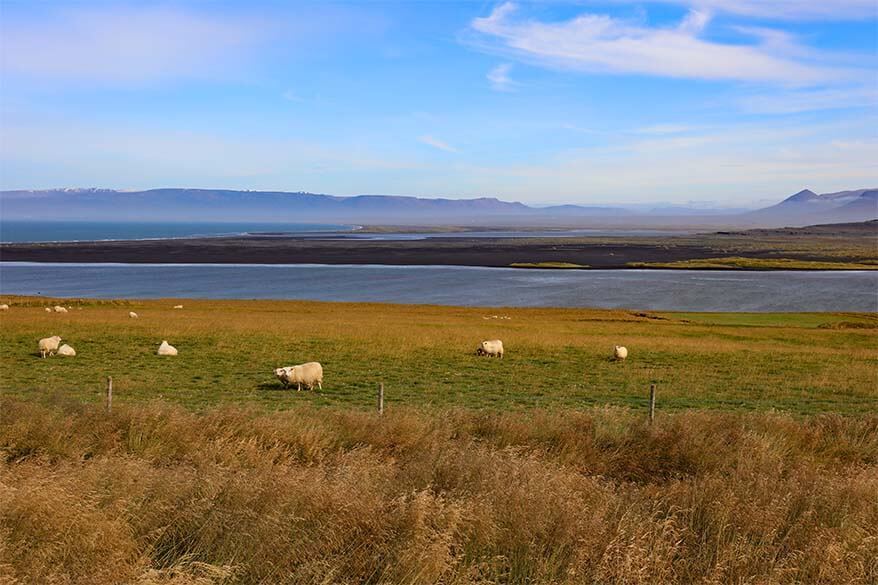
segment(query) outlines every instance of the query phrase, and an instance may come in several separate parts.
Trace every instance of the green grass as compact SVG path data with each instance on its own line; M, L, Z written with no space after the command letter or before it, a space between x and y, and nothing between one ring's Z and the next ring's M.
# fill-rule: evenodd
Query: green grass
M872 262L818 261L784 258L749 258L732 256L701 259L682 260L671 262L630 262L626 265L631 268L684 269L731 269L754 270L878 270L878 263Z
M0 314L0 391L9 398L101 402L108 375L114 378L114 401L125 404L159 399L199 409L218 404L254 404L275 410L307 404L334 407L373 408L376 384L385 383L387 405L504 409L559 408L610 405L644 408L649 384L657 383L660 409L704 408L742 410L776 409L802 414L822 412L861 413L878 409L878 328L827 328L820 325L846 323L874 324L875 315L822 314L663 314L665 319L622 311L559 309L498 309L271 301L153 301L119 303L77 302L69 314L47 314L41 307L49 301L10 298L11 310ZM325 366L324 393L284 391L272 374L273 367L317 360ZM38 358L37 339L58 333L79 352L76 358ZM473 352L480 339L502 338L507 352L504 360L477 357ZM181 351L177 358L161 358L154 353L163 338ZM615 343L629 347L630 358L622 363L609 360ZM138 311L140 319L128 319L128 310ZM186 306L181 312L170 309L179 302ZM498 313L510 319L492 319Z

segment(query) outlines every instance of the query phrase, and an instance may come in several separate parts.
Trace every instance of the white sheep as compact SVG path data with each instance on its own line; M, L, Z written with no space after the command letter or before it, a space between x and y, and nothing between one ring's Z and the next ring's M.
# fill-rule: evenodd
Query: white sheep
M71 346L67 344L63 344L58 348L57 352L57 356L72 357L76 356L76 351Z
M51 313L52 311L52 309L48 307L44 308L45 312Z
M137 313L132 311L128 313L129 318L133 318L135 319L139 317Z
M0 304L0 311L5 311L9 310L9 305L7 304Z
M317 362L308 362L308 363L292 366L283 367L274 369L274 373L283 384L285 389L294 383L297 387L297 391L301 391L303 385L310 390L313 390L314 385L317 385L318 389L322 390L323 369L321 364Z
M502 341L498 339L493 340L485 340L480 343L476 351L476 355L482 355L503 358L504 354L504 350Z
M53 337L44 338L39 340L38 347L42 358L54 355L58 348L61 340L61 336L51 336Z
M174 356L178 355L177 349L169 344L166 340L163 340L157 351L157 355L162 356Z
M614 359L618 360L622 360L626 359L628 355L628 351L626 347L615 345L614 348Z
M183 309L183 305L176 305L172 308L175 309Z
M68 311L65 307L61 306L54 306L53 308L54 312L59 313L67 313Z

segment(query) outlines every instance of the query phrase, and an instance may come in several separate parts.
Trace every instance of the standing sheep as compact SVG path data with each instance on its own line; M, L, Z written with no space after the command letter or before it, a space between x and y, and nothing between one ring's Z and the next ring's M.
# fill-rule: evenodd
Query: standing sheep
M54 306L53 308L54 312L59 313L67 313L68 311L65 307L61 306Z
M283 367L275 369L274 373L286 388L293 384L297 385L297 391L301 391L303 384L308 390L313 390L314 385L317 385L318 389L322 390L323 369L321 364L317 362L308 362L308 363L292 366Z
M38 347L42 358L46 358L47 356L53 356L58 349L61 339L59 335L46 338L40 339L38 343Z
M493 340L486 340L481 342L476 350L476 354L482 356L498 357L502 359L504 355L504 350L502 341L498 339Z
M0 311L5 311L9 310L9 305L7 304L0 304Z
M622 360L626 359L628 355L628 351L626 347L615 345L614 348L614 360Z

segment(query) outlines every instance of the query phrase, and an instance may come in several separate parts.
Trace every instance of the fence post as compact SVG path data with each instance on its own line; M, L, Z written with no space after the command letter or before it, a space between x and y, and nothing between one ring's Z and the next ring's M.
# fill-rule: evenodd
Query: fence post
M108 375L107 380L106 403L106 407L108 414L112 409L112 388L113 384L112 377Z
M379 384L378 388L377 403L378 415L383 415L384 407L384 386L383 382Z
M649 405L649 421L651 425L654 422L655 414L656 384L650 384Z

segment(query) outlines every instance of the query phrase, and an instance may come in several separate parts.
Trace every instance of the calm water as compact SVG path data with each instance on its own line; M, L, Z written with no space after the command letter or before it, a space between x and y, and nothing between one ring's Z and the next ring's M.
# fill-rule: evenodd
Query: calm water
M330 224L261 223L257 222L134 222L40 221L24 220L6 221L0 220L0 242L48 242L158 239L193 237L209 237L248 234L270 234L311 235L319 238L321 233L334 239L341 238L356 240L418 240L434 237L451 238L472 237L571 237L594 236L661 236L682 235L692 232L683 230L605 229L536 230L524 231L480 231L436 233L357 233L357 226Z
M0 293L13 294L103 298L141 298L182 297L228 299L292 299L485 306L535 306L627 308L692 311L878 311L878 271L814 272L753 272L608 270L566 271L430 266L395 267L387 266L268 265L169 265L0 263Z
M302 233L351 231L351 226L328 224L302 224L245 222L241 223L201 222L98 222L76 221L0 221L0 242L37 242L158 239L200 236L216 236L266 232L282 232L295 234Z

